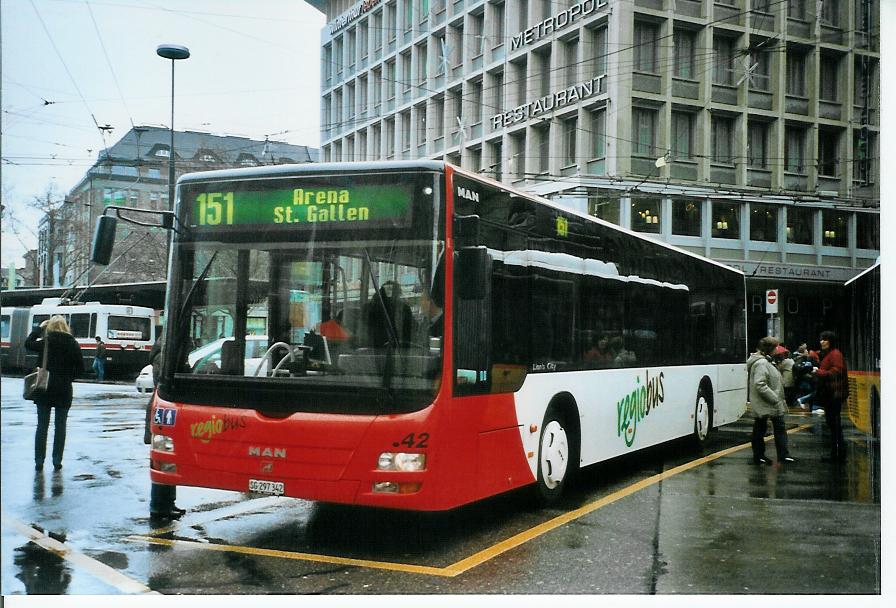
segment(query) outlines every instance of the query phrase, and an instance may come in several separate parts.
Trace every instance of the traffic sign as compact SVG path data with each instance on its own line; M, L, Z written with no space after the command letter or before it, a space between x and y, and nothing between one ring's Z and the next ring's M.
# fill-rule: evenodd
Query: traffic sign
M777 289L770 289L766 291L766 314L777 314L778 312L779 293Z

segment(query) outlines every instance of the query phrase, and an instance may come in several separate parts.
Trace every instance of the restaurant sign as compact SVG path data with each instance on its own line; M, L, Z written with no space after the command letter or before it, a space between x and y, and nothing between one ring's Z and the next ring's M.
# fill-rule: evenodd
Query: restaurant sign
M540 115L575 103L601 93L604 89L604 80L607 75L602 75L566 88L504 112L492 116L492 126L493 130L512 125Z

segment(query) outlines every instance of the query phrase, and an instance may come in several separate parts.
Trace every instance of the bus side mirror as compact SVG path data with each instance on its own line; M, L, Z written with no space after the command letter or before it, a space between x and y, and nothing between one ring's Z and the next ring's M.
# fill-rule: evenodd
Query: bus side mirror
M478 245L480 233L480 217L477 215L469 215L465 216L455 216L453 231L453 236L455 243L455 247L459 250L465 247Z
M91 259L92 262L100 265L108 265L110 261L114 245L117 222L117 217L103 215L98 218L92 246Z
M458 298L468 300L481 300L485 298L490 280L491 261L485 246L478 247L466 247L457 252L455 270L455 281Z

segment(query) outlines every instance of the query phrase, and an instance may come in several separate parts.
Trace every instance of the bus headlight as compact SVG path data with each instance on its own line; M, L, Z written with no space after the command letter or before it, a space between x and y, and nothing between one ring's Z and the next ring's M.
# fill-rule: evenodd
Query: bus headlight
M385 452L380 454L377 464L377 470L402 471L419 471L425 469L426 461L426 455L422 453L399 453Z
M163 435L152 435L152 449L168 452L173 452L174 450L173 440L171 437Z

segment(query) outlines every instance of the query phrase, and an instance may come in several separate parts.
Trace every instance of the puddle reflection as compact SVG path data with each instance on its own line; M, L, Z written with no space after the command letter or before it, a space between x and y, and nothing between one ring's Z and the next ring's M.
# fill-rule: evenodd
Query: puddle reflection
M18 570L15 576L24 584L26 593L30 595L51 594L66 594L71 581L71 572L64 560L55 554L43 549L32 542L29 542L15 549L14 563Z

